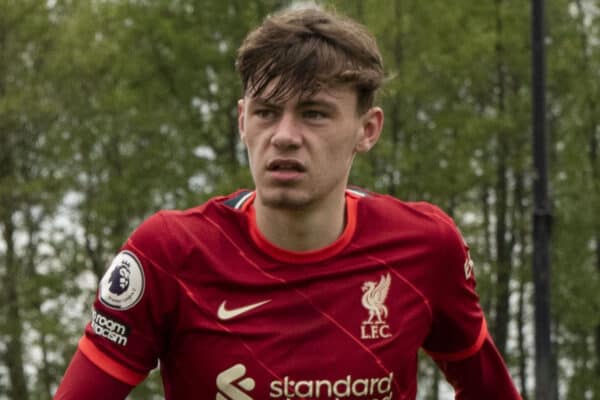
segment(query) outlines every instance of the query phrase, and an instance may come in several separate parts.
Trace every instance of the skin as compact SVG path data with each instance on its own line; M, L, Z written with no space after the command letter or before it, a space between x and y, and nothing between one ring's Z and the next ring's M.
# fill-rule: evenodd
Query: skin
M383 111L378 107L371 108L361 115L357 112L357 93L351 86L337 86L324 89L310 97L302 98L296 96L284 101L277 102L269 101L266 95L254 97L246 96L238 102L238 123L241 139L247 148L251 171L256 187L255 209L257 226L267 240L284 249L295 251L309 251L324 247L335 241L343 230L345 222L345 192L351 167L355 154L369 151L378 140L383 126Z

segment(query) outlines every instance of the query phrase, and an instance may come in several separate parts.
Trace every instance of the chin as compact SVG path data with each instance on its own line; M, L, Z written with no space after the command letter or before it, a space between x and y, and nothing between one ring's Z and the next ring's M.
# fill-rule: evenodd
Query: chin
M267 190L261 191L260 196L261 202L264 206L279 209L301 209L310 205L313 201L312 197L305 193L300 193L292 189L269 189Z

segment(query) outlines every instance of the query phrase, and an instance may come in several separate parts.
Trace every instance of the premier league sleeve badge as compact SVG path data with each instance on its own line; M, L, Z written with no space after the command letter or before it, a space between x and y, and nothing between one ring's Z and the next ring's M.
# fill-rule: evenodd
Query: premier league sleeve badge
M99 287L99 298L102 303L111 309L120 310L126 310L131 308L139 302L143 295L145 286L144 275L139 259L131 251L121 251L113 260L110 266L101 280Z

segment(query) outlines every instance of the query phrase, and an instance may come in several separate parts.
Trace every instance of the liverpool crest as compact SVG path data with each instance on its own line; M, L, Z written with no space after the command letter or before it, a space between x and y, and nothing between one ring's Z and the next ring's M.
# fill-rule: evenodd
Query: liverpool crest
M391 280L390 273L381 276L379 282L372 281L368 281L363 284L362 289L363 294L361 303L368 312L368 318L363 321L361 328L361 339L373 339L386 338L391 337L390 328L386 321L388 314L388 309L385 303L389 291Z

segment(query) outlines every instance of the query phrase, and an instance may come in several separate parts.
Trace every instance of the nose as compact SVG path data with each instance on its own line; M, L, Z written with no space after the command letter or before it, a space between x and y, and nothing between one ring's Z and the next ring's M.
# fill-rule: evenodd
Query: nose
M275 126L274 132L271 138L271 144L276 147L281 149L296 148L302 145L302 128L293 113L285 111L281 116L278 122Z

